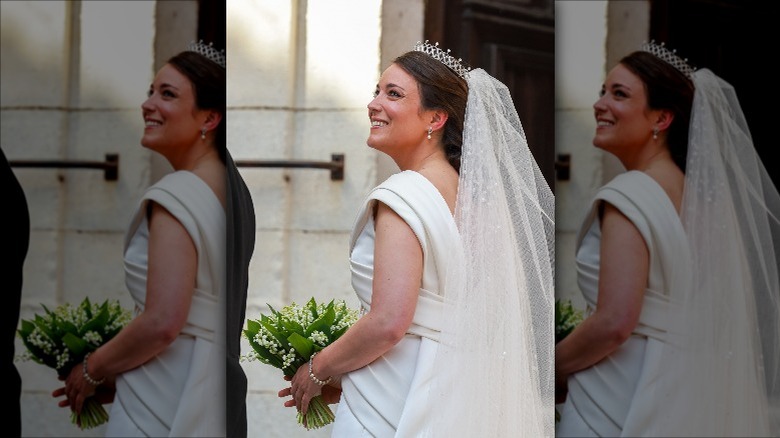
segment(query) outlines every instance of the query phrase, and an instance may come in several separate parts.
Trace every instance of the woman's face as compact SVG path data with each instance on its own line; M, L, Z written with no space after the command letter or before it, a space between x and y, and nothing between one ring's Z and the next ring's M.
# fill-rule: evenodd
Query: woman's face
M198 110L195 103L195 97L192 85L188 78L182 74L171 65L166 64L158 72L148 92L148 98L142 105L142 112L145 124L145 128L141 142L143 146L162 153L188 148L200 138L201 130L205 123L207 112Z
M638 149L651 141L657 116L656 112L649 109L647 102L646 88L640 78L623 65L619 64L610 71L602 88L600 97L593 106L597 124L593 144L602 149L619 155L621 151Z
M366 143L371 147L386 153L407 150L416 146L427 140L427 131L431 123L431 113L422 110L420 93L417 81L397 64L393 64L383 72L374 94L374 99L368 104L368 115L371 122L370 133Z

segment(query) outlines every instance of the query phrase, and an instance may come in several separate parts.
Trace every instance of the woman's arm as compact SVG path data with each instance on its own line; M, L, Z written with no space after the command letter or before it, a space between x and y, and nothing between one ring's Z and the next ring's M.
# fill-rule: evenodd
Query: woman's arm
M313 374L322 380L360 368L372 362L391 348L403 338L411 323L415 311L423 270L423 252L417 237L407 223L396 213L383 203L378 203L376 218L376 233L374 259L374 271L371 310L361 318L338 340L318 353L313 362ZM298 408L305 414L311 398L320 394L321 388L309 378L308 364L300 367L292 381L293 394Z
M644 239L632 222L611 204L605 203L601 229L600 265L597 307L594 313L583 321L572 333L556 345L556 380L563 384L570 374L592 366L614 351L628 339L638 323L649 272L649 253Z
M137 367L159 354L177 337L187 320L194 288L197 268L197 252L193 242L183 225L163 207L153 202L149 223L148 269L145 309L110 341L99 348L88 357L88 374L95 380L113 376ZM66 393L74 410L80 412L84 400L94 393L95 388L82 377L82 366L76 365L66 380Z

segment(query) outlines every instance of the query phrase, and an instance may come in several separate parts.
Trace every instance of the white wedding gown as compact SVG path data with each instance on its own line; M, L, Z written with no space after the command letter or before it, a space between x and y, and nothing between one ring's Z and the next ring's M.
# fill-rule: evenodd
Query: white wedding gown
M627 436L653 436L655 427L664 421L655 411L661 407L655 402L654 383L665 370L661 360L670 313L676 310L670 305L669 296L677 289L690 287L691 258L687 238L678 214L664 190L651 177L640 171L630 171L618 176L599 190L580 231L576 256L579 285L589 309L595 309L598 297L600 234L598 207L600 201L608 202L620 210L639 230L649 250L650 262L648 281L638 325L627 341L611 354L596 364L569 377L567 398L561 412L561 421L556 426L556 435L560 437Z
M165 176L145 193L126 237L125 246L126 284L136 305L136 314L144 308L146 296L147 259L148 249L147 201L154 201L166 209L184 226L195 245L198 257L196 284L187 321L179 336L161 353L144 364L117 377L115 399L111 410L106 436L119 437L144 436L167 437L225 436L225 353L224 349L225 235L225 210L209 186L192 172L178 171Z
M374 261L374 228L373 207L376 201L386 204L405 220L417 236L424 254L424 266L422 282L412 323L403 339L391 349L373 362L344 376L341 381L343 390L332 431L333 437L409 437L418 436L432 416L436 415L435 407L428 404L429 384L434 372L433 365L437 350L442 317L442 298L440 294L451 255L459 251L460 240L454 219L445 201L433 184L420 174L413 171L404 171L390 177L369 194L353 229L350 248L352 283L363 309L369 310L371 305Z

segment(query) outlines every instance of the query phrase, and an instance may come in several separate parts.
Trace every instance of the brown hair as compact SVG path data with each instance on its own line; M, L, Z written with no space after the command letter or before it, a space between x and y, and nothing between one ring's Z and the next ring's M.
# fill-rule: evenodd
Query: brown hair
M217 111L221 114L222 118L216 130L215 142L220 158L224 163L226 159L226 72L224 68L204 56L192 51L184 51L170 58L167 62L190 80L193 88L196 106L200 109Z
M435 109L444 111L449 115L444 127L442 141L447 158L451 165L459 172L463 138L463 130L468 92L468 87L466 81L449 68L440 62L421 52L411 51L396 58L394 62L415 79L419 88L422 107L427 110Z
M655 110L667 110L672 112L674 117L668 130L667 139L669 149L674 161L681 170L685 173L688 145L688 135L694 90L693 82L682 73L668 63L647 52L637 51L624 57L620 63L641 79L644 84L647 96L648 107Z

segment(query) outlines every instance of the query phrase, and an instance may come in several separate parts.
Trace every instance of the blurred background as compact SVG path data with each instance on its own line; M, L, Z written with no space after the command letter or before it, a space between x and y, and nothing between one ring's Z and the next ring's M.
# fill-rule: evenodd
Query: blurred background
M247 318L257 318L269 308L304 301L313 295L319 299L343 298L356 305L350 282L347 253L354 216L369 190L398 170L391 159L365 146L369 125L366 109L380 75L395 57L411 49L416 41L429 39L503 81L510 88L532 150L550 184L554 187L554 6L552 0L393 0L335 0L326 2L258 0L198 1L0 1L0 123L0 144L27 196L31 222L30 248L25 261L21 319L63 303L114 298L129 307L133 305L124 285L122 253L125 230L144 190L172 170L162 157L139 146L143 128L140 106L157 69L195 38L228 49L228 146L251 190L257 215L256 245L251 267ZM81 431L70 424L69 411L57 407L50 391L61 385L50 368L30 362L18 362L22 383L22 436L103 436L103 428ZM284 408L275 393L285 385L278 370L258 363L243 363L249 379L248 408L250 437L330 436L329 428L307 432L295 423L295 411ZM310 163L341 166L342 172L293 166ZM15 353L24 351L19 341Z
M382 70L417 41L429 39L503 81L510 88L532 150L557 198L556 295L581 304L573 261L575 235L595 189L623 170L616 160L591 146L594 127L592 106L606 74L620 58L651 38L664 42L696 66L709 68L736 87L758 151L777 185L778 169L768 158L772 112L764 109L777 102L777 88L768 83L762 62L752 57L751 46L763 43L772 17L754 1L722 0L557 1L545 0L336 0L322 2L302 0L154 1L1 1L0 10L0 144L26 194L31 220L30 248L25 263L21 318L29 318L45 304L50 307L88 297L115 298L131 306L124 284L122 249L125 229L143 191L171 170L164 158L139 146L143 126L140 107L153 76L166 59L200 38L228 51L228 146L249 185L257 212L256 246L251 266L247 317L254 319L272 307L309 299L342 298L355 305L347 264L348 238L355 214L368 190L398 170L390 159L364 145L369 126L366 108ZM52 370L32 362L21 362L23 436L102 436L103 429L77 431L49 393L59 385ZM275 393L284 385L279 370L256 363L243 363L249 379L249 436L329 436L329 429L307 432L295 424L293 410L283 408ZM343 166L341 174L326 169L289 167L306 162ZM67 168L76 161L107 168ZM254 167L272 162L282 167ZM54 167L42 167L41 161L54 162Z
M567 164L567 175L560 175L556 182L556 296L570 300L583 310L584 304L577 286L574 256L576 233L597 189L624 169L617 159L591 145L596 126L592 106L598 98L598 93L606 75L622 57L638 49L642 43L652 40L663 42L697 68L708 68L734 86L752 134L754 145L776 186L780 180L780 170L768 154L777 142L772 135L774 113L766 110L779 98L777 87L767 86L751 47L763 43L774 23L771 15L755 1L721 0L578 1L559 1L555 2L556 29L555 118L555 149L558 162Z

